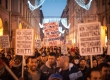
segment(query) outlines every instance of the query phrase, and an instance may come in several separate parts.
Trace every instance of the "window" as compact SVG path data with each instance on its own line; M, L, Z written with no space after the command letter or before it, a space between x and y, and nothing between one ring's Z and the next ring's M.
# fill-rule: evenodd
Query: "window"
M22 3L20 1L20 12L22 15Z
M7 10L8 8L8 0L5 0L6 4L5 2L6 6L5 4Z
M2 1L0 0L0 4L2 4Z
M102 0L102 5L105 5L105 0Z

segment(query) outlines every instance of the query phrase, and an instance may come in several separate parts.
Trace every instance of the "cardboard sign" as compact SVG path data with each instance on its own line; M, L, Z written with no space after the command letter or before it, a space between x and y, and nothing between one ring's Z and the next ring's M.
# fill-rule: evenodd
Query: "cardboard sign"
M55 37L57 38L52 38L48 39L50 38L45 38L44 41L44 46L56 46L60 45L60 37Z
M34 55L34 46L35 42L34 37L34 30L32 29L17 29L16 32L16 46L15 44L16 48L15 46L16 55L26 55L30 56Z
M78 37L79 41L79 45L80 55L83 55L81 56L86 55L95 55L102 54L103 53L102 48L101 32L101 27L99 22L95 22L93 23L88 23L78 24L78 35L79 39Z
M59 31L58 27L58 23L56 22L49 22L51 23L47 23L43 24L44 28L43 27L44 31L44 35L45 39L44 44L46 46L58 46L60 43Z
M9 48L10 47L9 40L9 36L7 35L2 35L4 36L0 36L0 47L3 48Z
M42 44L40 39L36 40L36 48L42 48Z
M62 45L61 48L61 54L68 54L67 48L66 45Z

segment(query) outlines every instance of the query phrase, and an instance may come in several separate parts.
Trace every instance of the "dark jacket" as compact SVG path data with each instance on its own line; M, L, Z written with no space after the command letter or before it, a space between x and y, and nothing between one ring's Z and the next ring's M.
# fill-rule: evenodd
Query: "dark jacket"
M54 66L55 67L50 67L48 63L48 60L44 65L40 66L42 67L40 68L43 74L43 76L44 80L48 80L49 76L54 73L56 72L56 67Z
M66 70L61 70L60 68L59 73L62 75L63 79L64 80L84 80L83 77L83 75L81 71L79 71L77 67L73 66L70 64L69 68Z
M24 80L32 80L32 75L27 71L29 70L25 70L24 73ZM42 80L43 80L41 76L42 74L41 70L39 69L37 69L38 73L37 74L36 80ZM38 78L39 76L39 79Z

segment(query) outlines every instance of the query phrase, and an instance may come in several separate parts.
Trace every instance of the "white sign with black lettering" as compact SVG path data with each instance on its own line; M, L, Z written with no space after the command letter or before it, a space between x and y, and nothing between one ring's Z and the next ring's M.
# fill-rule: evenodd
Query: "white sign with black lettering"
M39 39L37 40L36 41L36 48L41 48L42 46L41 40Z
M68 54L67 50L67 46L66 45L62 45L61 48L61 54Z
M9 36L7 35L2 35L4 36L0 36L0 47L3 48L9 48L10 47L9 40Z
M30 56L34 55L34 44L35 44L34 40L35 42L34 37L34 30L32 29L17 29L16 32L16 45L15 52L16 50L16 55L26 55Z
M101 32L101 26L99 22L96 22L92 23L86 23L78 24L78 30L79 44L80 55L83 55L81 56L86 55L95 55L102 54L103 53L102 48Z

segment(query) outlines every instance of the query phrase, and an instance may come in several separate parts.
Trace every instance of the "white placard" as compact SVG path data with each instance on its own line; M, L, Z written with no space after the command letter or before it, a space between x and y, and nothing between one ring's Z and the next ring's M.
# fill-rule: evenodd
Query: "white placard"
M7 35L2 35L4 36L0 36L0 47L3 48L9 48L10 46L9 40L9 36Z
M93 23L86 23L78 24L78 30L79 44L80 55L84 56L85 55L95 55L102 54L103 53L102 48L101 32L101 26L99 22L95 22Z
M16 32L16 48L15 46L16 55L26 55L30 56L34 55L34 47L35 43L34 36L34 30L32 29L17 29Z
M42 44L40 39L36 40L36 48L42 48Z
M62 45L61 48L61 54L68 54L67 47L66 45Z
M44 42L46 47L47 46L58 46L60 43L59 31L58 27L58 23L56 22L51 22L43 24L44 28L43 26L44 34L44 36L46 40ZM45 44L45 42L46 42L46 43Z

